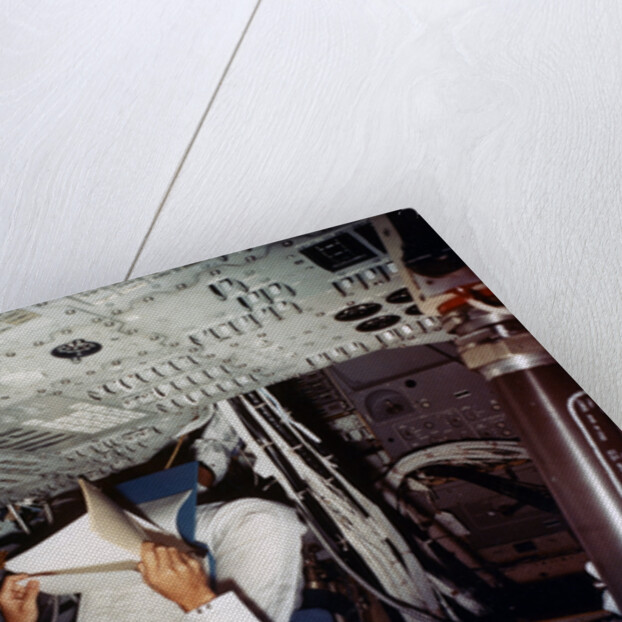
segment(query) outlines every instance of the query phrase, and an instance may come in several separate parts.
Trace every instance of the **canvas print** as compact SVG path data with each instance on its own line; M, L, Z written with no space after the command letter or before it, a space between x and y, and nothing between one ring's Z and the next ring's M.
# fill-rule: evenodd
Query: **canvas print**
M402 210L0 314L0 613L6 622L118 622L153 621L283 622L618 621L622 595L622 438L620 430L415 210Z

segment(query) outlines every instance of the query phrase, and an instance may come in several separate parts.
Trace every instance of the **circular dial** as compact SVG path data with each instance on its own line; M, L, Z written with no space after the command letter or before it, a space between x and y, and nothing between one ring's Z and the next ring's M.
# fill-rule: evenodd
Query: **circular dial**
M362 332L369 332L387 328L396 324L401 320L400 316L394 315L385 315L369 319L356 326L356 330Z
M54 348L51 352L52 355L59 358L68 358L74 360L97 353L102 349L102 345L96 342L80 339L76 339L70 342L62 344Z
M354 321L367 318L377 313L382 307L382 305L378 303L364 303L344 308L334 316L337 321Z
M390 293L386 298L386 302L394 304L400 304L414 301L410 293L407 288L402 288Z
M415 304L413 304L406 309L405 312L408 315L422 315L422 313L418 306Z

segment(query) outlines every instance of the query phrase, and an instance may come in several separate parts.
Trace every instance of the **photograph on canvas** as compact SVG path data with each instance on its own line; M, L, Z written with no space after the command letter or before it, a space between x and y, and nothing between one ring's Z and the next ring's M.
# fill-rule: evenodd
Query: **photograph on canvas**
M601 621L622 619L622 432L418 213L408 208L0 314L0 619L5 622L210 621L227 622Z

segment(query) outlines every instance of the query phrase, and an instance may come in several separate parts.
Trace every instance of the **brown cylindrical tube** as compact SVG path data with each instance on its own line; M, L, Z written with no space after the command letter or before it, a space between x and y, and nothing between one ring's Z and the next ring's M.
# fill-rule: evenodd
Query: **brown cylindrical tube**
M569 524L608 587L618 607L622 607L622 432L558 364L549 364L525 370L511 372L494 377L490 381L513 421L522 440Z

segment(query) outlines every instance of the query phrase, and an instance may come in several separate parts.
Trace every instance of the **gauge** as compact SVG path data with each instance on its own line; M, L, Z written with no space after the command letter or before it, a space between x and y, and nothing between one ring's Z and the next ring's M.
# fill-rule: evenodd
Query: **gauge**
M382 307L382 305L378 303L363 303L354 306L346 307L335 315L335 319L339 321L353 321L367 318L379 312Z
M394 304L400 304L414 301L410 293L407 288L402 288L390 293L386 298L386 302Z
M356 326L356 330L362 332L370 332L387 328L396 324L402 319L397 315L385 315L369 319Z
M418 306L415 304L413 304L406 309L405 312L408 315L422 315L422 313Z

